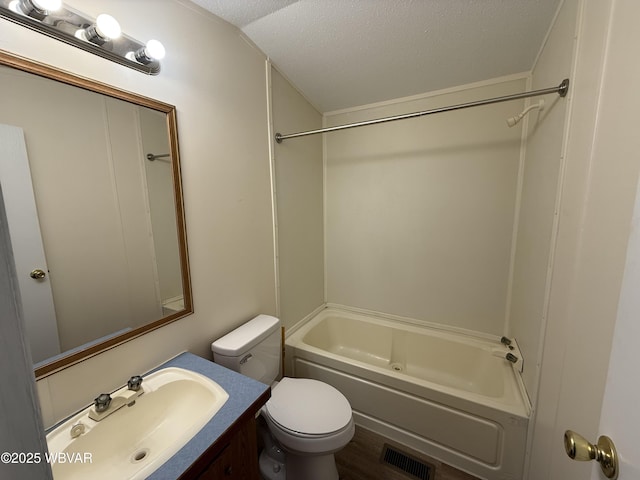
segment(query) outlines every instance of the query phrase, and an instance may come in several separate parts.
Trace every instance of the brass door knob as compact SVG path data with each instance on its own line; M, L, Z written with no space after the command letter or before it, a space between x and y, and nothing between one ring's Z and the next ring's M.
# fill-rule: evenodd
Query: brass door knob
M35 269L31 272L30 273L30 277L34 279L42 279L46 277L46 273L43 270L39 269Z
M582 461L597 460L600 464L605 477L616 480L618 476L618 458L615 447L611 439L606 436L600 436L596 445L592 444L580 435L568 429L564 435L564 444L567 455L572 459Z

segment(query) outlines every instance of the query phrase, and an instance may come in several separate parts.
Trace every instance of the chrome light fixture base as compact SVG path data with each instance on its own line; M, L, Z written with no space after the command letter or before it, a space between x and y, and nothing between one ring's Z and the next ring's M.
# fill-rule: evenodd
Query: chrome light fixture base
M96 20L63 4L57 11L45 11L35 8L28 9L34 4L29 0L0 0L0 17L8 20L63 42L135 70L150 75L157 75L160 71L160 62L153 59L144 64L136 59L135 53L145 48L145 44L122 33L118 38L112 39L101 38L97 41L91 41L92 35L86 36L85 31L94 32Z

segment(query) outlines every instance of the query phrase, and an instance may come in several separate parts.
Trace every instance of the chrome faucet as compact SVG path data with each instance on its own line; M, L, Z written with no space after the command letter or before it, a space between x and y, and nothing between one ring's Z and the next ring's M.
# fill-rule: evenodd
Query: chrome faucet
M140 390L143 379L141 376L137 375L133 376L128 380L127 385L129 390L138 391Z
M95 421L100 421L116 411L125 405L130 406L134 405L136 400L144 391L141 385L143 378L140 376L134 376L129 379L126 387L121 388L112 394L102 393L94 400L94 405L89 412L89 418Z

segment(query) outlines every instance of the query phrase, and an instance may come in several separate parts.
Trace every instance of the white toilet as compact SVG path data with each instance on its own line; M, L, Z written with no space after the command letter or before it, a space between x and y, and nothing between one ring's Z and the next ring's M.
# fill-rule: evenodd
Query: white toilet
M280 322L276 317L260 315L211 344L214 362L272 386L271 398L262 409L261 413L268 427L265 431L265 447L260 457L260 471L265 480L339 480L333 454L343 448L353 437L355 430L351 407L347 399L335 388L317 380L284 377L279 383L275 381L279 374L281 357L281 345Z

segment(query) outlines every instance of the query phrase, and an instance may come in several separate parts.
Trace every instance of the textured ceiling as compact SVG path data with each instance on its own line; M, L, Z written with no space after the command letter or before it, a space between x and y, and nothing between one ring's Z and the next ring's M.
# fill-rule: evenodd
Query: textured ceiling
M530 70L561 0L191 0L240 28L272 61L275 66L322 112L326 112L407 96Z

